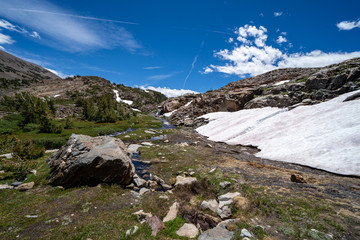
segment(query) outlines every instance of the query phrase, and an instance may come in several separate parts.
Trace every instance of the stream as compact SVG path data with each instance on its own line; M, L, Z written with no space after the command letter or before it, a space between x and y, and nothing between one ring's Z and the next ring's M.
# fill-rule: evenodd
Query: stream
M133 145L133 152L131 156L132 163L134 164L135 169L135 173L140 177L147 181L148 180L150 180L150 174L148 170L149 170L150 166L149 164L142 161L140 155L137 150L138 147L142 146L141 143L147 141L145 142L149 142L159 140L164 140L168 137L165 135L159 135L161 136L156 136L152 137L149 139L141 139L138 144L130 144L129 147ZM174 129L177 127L170 123L165 119L159 118L157 115L153 116L162 122L162 124L161 128L157 128L155 129L151 128L147 128L147 130L159 130ZM136 128L130 128L125 131L121 132L115 132L104 136L107 136L114 137L125 134L130 133L136 130Z

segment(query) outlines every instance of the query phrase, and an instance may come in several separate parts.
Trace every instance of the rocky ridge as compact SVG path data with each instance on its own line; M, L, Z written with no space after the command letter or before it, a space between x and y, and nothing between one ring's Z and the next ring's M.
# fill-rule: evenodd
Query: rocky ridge
M336 64L320 68L306 68L280 69L272 71L253 77L233 82L215 91L209 91L203 94L193 95L187 95L169 99L162 104L160 113L164 114L168 113L169 120L177 125L194 126L200 126L203 121L196 118L202 115L213 112L225 111L230 112L246 109L268 107L276 107L283 108L293 106L297 104L311 105L331 99L341 94L359 89L360 85L360 58L355 58Z

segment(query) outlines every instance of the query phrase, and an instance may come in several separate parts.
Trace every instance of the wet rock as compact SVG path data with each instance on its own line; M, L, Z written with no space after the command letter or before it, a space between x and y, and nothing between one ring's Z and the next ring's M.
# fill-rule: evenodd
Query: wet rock
M179 175L179 176L176 177L176 181L175 186L184 185L190 185L198 181L197 180L195 177L184 177Z
M16 189L20 191L25 191L29 190L33 188L35 184L34 182L30 182L28 183L24 183L20 185L15 188Z
M205 201L205 200L201 203L200 207L203 211L204 210L208 209L216 213L217 211L217 209L219 205L217 201L215 200L217 199L212 199L214 200Z
M175 219L178 213L179 205L179 203L175 202L174 202L170 208L166 216L164 217L163 222L166 222L171 221Z
M64 146L60 148L58 152L54 153L47 161L50 167L49 183L52 185L58 185L66 187L72 187L84 185L96 186L99 183L114 183L126 185L130 183L134 174L135 170L134 166L131 161L126 152L126 147L120 139L104 136L94 138L89 136L73 134Z
M146 222L148 223L152 230L152 236L156 236L159 231L166 228L165 227L165 226L163 222L156 216L154 216L146 218Z
M199 234L199 230L197 228L194 224L185 223L177 232L176 230L176 234L180 236L190 238L194 238Z
M297 174L292 174L290 179L292 182L301 183L307 183L306 179L302 176Z

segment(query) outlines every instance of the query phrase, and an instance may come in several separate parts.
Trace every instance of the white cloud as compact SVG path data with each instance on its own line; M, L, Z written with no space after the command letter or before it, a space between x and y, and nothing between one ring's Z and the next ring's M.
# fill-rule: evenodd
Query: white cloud
M0 15L7 19L32 29L42 36L43 42L55 48L59 48L63 50L76 52L102 48L110 49L116 47L121 47L133 53L143 48L135 39L133 35L124 28L120 26L114 21L90 17L78 16L66 10L46 1L32 1L10 0L1 0Z
M10 36L2 34L1 32L0 35L0 44L11 44L15 42Z
M190 90L180 89L172 89L165 87L156 87L150 86L146 87L144 86L139 87L144 90L151 90L159 92L163 94L168 97L175 97L187 94L198 94L198 92Z
M6 51L5 50L5 48L0 45L0 50Z
M234 74L243 77L253 76L279 68L298 67L319 67L340 62L350 58L360 57L360 51L353 52L349 53L345 52L333 52L327 53L317 50L306 53L299 52L290 54L283 52L279 49L266 44L267 34L266 36L267 29L262 26L258 27L245 25L234 32L238 35L237 39L241 44L239 47L236 41L232 49L224 49L214 53L214 56L226 62L224 65L211 65L204 68L203 73L219 72L229 74ZM255 39L249 39L249 37L253 38Z
M229 44L230 43L234 42L234 40L231 36L228 40Z
M281 36L280 35L276 41L278 44L281 44L288 41L287 40L285 37Z
M279 17L284 14L283 13L283 12L275 12L273 13L275 17Z
M283 36L287 35L287 32L281 32L281 35L285 35Z
M36 32L34 31L29 35L34 38L41 39L40 35Z
M356 20L358 21L343 21L336 24L340 31L341 30L351 30L355 28L360 28L360 20Z
M0 19L0 28L2 28L12 31L20 32L21 33L27 33L27 30L18 26L16 26L9 22L4 19Z

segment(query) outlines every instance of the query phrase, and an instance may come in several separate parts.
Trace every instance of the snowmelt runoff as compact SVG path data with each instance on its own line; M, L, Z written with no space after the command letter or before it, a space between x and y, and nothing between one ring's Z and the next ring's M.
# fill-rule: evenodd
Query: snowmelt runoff
M295 163L339 174L360 176L360 100L355 100L343 102L344 99L360 91L354 91L322 103L310 106L300 106L290 111L282 109L269 107L257 109L248 109L235 112L219 112L207 114L200 117L208 119L210 123L196 129L198 133L208 137L212 141L223 142L232 145L240 144L257 146L261 151L255 156L274 160Z

